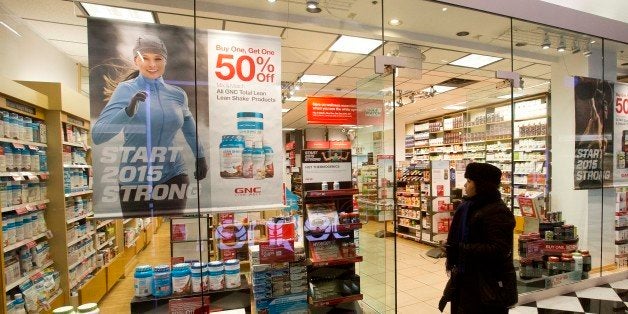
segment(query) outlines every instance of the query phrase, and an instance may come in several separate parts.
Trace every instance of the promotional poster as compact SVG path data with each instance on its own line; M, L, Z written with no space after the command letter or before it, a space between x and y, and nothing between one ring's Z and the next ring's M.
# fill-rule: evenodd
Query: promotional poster
M303 182L306 190L322 190L343 189L350 188L352 179L351 150L347 149L344 150L302 150ZM334 183L338 183L334 189Z
M614 122L614 137L613 148L615 169L613 172L614 176L613 180L614 186L624 186L628 185L628 168L626 160L628 149L628 84L615 83L614 94L615 100L614 113L615 117Z
M613 140L612 136L613 124L613 83L593 78L579 77L574 77L575 107L575 120L576 133L575 140L574 189L592 189L612 185L613 157Z
M270 208L283 206L282 174L283 168L283 156L281 104L281 38L220 31L208 31L208 84L210 129L208 149L211 161L210 170L212 210L220 210L229 207L266 207Z
M207 88L203 83L195 81L195 46L193 29L153 24L144 24L88 18L88 27L90 82L90 99L92 127L94 185L93 198L95 217L136 217L196 213L199 207L209 207L209 181L207 177L208 144L199 139L207 139L209 132ZM196 59L196 71L207 73L206 57ZM196 51L206 51L206 40L197 40Z

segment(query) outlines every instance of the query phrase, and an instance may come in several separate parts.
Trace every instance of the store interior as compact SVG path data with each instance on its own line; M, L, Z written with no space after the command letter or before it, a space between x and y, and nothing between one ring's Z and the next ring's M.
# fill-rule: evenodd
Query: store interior
M155 23L194 30L215 30L280 38L281 49L280 82L283 151L274 152L283 159L283 167L274 166L287 188L297 197L294 209L237 210L226 212L199 211L197 216L97 219L92 209L93 160L90 127L98 113L90 112L90 81L97 70L88 58L94 48L88 41L88 10L82 2L49 0L23 1L0 0L0 57L0 111L18 114L18 121L29 121L33 131L24 138L5 135L2 145L30 156L31 166L3 172L2 189L28 189L27 198L2 204L3 225L29 224L37 230L11 238L3 231L4 249L1 305L8 312L18 298L34 311L48 313L61 306L97 303L101 313L146 313L166 309L171 295L138 294L138 266L150 265L151 279L158 265L172 265L193 260L203 262L237 260L237 274L228 286L208 292L211 309L280 312L287 310L321 312L339 310L372 313L437 312L438 303L448 279L442 248L456 203L461 199L465 164L474 161L491 163L503 170L501 194L516 217L514 257L519 272L518 292L532 301L535 293L607 276L625 276L628 265L627 183L608 184L576 178L576 150L581 141L579 113L593 117L598 113L579 111L574 107L574 77L586 77L616 83L628 83L628 43L432 1L358 1L354 0L286 1L88 1L149 12ZM305 151L343 152L350 156L349 179L304 182ZM292 243L291 264L256 262L255 249L274 235L270 226L279 221L292 226L282 232L301 233L301 246ZM312 123L307 110L313 98L351 98L358 116L353 123ZM338 237L333 247L341 258L315 261L314 236L320 233L309 226L316 216L333 217ZM266 291L255 278L269 275L273 267L303 283L277 295ZM600 159L602 173L628 167L610 147ZM595 87L603 102L594 110L623 109L602 82ZM220 232L235 233L233 227L248 230L245 241L252 245L233 249ZM605 141L626 142L604 129L604 122L599 122ZM566 258L565 269L555 270L549 256ZM378 118L367 123L359 117L375 107ZM208 81L198 77L187 85L206 86ZM33 262L22 265L25 254ZM203 74L208 69L197 67L195 72ZM303 254L309 262L298 261ZM364 39L361 43L343 40ZM40 297L32 297L36 287Z

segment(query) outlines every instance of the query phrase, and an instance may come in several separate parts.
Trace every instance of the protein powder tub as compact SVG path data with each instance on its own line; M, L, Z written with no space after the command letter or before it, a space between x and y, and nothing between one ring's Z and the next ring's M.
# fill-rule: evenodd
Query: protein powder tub
M134 288L136 297L145 297L150 296L152 292L153 278L153 271L150 265L142 265L137 267L136 267L134 275Z
M244 137L240 135L223 135L220 145L220 176L223 178L241 178L242 174L243 152L245 145Z
M238 133L244 137L245 141L245 147L252 147L256 141L262 141L263 137L263 114L256 112L237 112L237 125Z
M239 260L235 259L226 260L224 265L225 273L225 284L227 289L231 289L235 288L240 287L241 283L240 276L240 267Z
M173 290L172 291L173 295L185 295L191 293L191 274L190 265L187 263L180 263L173 266L172 273L171 272L172 280L172 286Z
M271 147L269 146L263 146L265 157L264 165L265 167L265 177L268 178L272 178L274 175L274 166L273 161L274 153Z
M159 265L154 268L153 283L153 295L156 297L161 297L170 296L172 293L172 288L170 266L168 265Z
M203 289L202 271L204 264L199 263L197 262L198 263L193 263L191 267L191 278L192 292L201 292Z
M208 264L209 268L209 289L213 291L220 290L224 289L224 267L222 261L213 261Z

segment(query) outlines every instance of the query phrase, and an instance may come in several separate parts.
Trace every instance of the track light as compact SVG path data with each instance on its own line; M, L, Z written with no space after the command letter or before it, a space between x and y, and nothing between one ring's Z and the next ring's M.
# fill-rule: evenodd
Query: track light
M297 81L296 83L295 81L294 88L294 89L298 91L299 90L300 90L303 84L299 81Z
M542 45L541 44L542 49L549 49L551 45L551 42L548 33L545 33L544 38Z
M563 52L566 50L566 45L565 40L562 34L560 37L559 43L556 51Z
M319 6L319 1L317 0L307 0L306 3L306 11L310 13L318 13L322 11L320 7Z
M591 54L591 44L589 43L587 43L584 49L583 54L585 57L589 57Z

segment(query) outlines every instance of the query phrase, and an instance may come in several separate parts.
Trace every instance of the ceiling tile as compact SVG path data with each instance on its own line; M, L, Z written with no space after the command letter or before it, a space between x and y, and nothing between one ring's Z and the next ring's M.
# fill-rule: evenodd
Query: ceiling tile
M337 66L320 64L314 63L316 64L313 64L307 69L306 74L328 75L337 76L341 75L343 73L349 69L349 67L345 66Z
M330 82L329 86L338 87L351 87L356 88L357 84L360 79L358 78L353 77L341 76L342 77L338 77L331 82Z
M495 77L495 72L493 71L484 70L480 69L476 69L478 70L474 70L466 74L476 76L486 77L490 78Z
M295 62L291 62L285 61L281 64L282 68L282 72L285 72L300 73L304 72L310 64L309 63Z
M461 67L449 65L444 65L442 66L437 68L436 71L440 72L449 73L452 77L461 74L465 74L470 72L475 69L469 68ZM433 71L429 73L433 73L435 71Z
M468 53L461 52L441 49L434 48L427 50L423 53L426 57L425 62L442 64L446 64L458 59L467 55Z
M422 75L422 77L419 81L419 83L429 85L434 85L444 81L453 76L450 75L444 76L442 76L443 72L439 72L437 73L442 75L436 76L431 73L435 71L431 71L430 73L429 71L429 75Z
M339 52L325 51L316 61L316 63L327 64L331 65L352 66L356 65L359 62L366 57L368 60L369 58L363 55L348 53Z
M79 25L74 25L60 24L52 22L30 21L28 23L34 30L45 38L78 43L87 43L87 27Z
M250 24L242 23L227 21L226 23L225 30L229 31L246 33L249 34L253 34L273 36L280 37L284 29L279 27L266 26L255 24Z
M321 53L320 51L310 50L306 49L294 48L283 46L282 49L282 61L299 62L310 63L314 62Z
M301 72L297 72L293 73L282 71L281 76L281 80L284 81L289 81L293 82L297 80L300 76L303 73Z
M50 0L26 1L2 0L0 3L13 13L22 18L30 20L36 20L86 26L87 21L85 18L77 17L77 13L81 13L72 1L67 1Z
M52 40L51 43L54 45L60 50L71 56L87 56L88 54L88 48L87 44L77 43L65 42Z
M364 78L369 77L375 74L373 69L357 68L351 68L342 76L357 78L362 79Z
M326 34L308 31L296 30L292 29L288 29L283 36L282 45L287 47L309 49L322 51L327 50L336 39L339 36L331 34Z
M176 14L158 13L158 17L160 24L179 26L183 27L192 28L194 27L194 18L190 16L185 16ZM198 30L207 29L211 29L215 30L218 29L222 29L223 20L205 18L201 17L197 17L196 22L196 26Z
M512 70L511 59L502 59L502 60L492 63L481 68L482 70L495 71L510 71Z
M545 74L551 73L551 66L547 65L539 64L532 64L532 65L522 68L517 71L520 75L536 77L538 77Z

